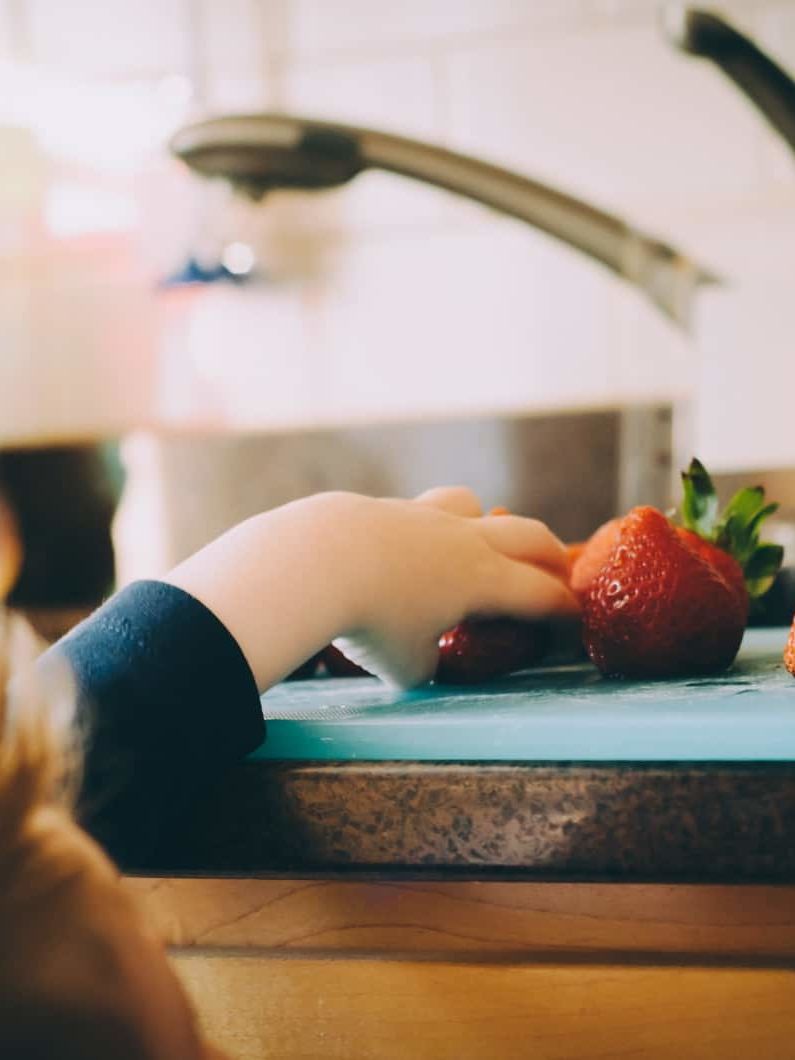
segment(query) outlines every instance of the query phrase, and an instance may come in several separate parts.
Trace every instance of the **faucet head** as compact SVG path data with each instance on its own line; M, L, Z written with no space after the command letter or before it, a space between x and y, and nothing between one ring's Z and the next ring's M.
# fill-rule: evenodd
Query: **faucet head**
M223 177L234 186L257 200L272 189L297 189L314 190L336 187L346 183L365 168L358 141L355 136L318 122L308 122L284 116L263 114L209 119L184 127L175 134L170 143L171 151L197 172L207 177Z

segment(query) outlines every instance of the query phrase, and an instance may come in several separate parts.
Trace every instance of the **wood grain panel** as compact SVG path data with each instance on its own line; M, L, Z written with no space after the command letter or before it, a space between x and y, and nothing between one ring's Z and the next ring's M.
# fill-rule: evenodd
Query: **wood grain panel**
M795 887L750 887L479 883L368 883L286 880L136 879L126 883L145 905L150 919L171 945L213 947L249 947L296 954L323 951L333 954L378 952L438 955L516 954L526 956L572 953L592 960L594 954L714 955L735 958L795 960Z
M711 1060L785 1060L795 1057L795 974L790 971L643 967L487 965L360 960L267 959L197 955L176 957L177 969L199 1008L208 1034L236 1060L579 1060L614 1060L620 1058Z

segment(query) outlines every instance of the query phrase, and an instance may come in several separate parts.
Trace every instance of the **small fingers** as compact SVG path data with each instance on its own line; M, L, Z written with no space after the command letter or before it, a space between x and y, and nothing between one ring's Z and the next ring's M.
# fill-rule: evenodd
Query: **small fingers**
M481 533L492 548L508 558L540 566L567 579L569 572L569 559L564 545L545 524L537 520L511 515L497 515L483 518L480 522Z
M482 506L478 497L470 488L462 486L450 486L448 487L437 487L426 491L414 499L416 503L436 508L457 516L476 518L483 514Z
M489 579L478 607L478 614L512 617L530 620L541 618L575 616L581 612L579 602L564 581L545 570L527 563L500 556L496 574Z

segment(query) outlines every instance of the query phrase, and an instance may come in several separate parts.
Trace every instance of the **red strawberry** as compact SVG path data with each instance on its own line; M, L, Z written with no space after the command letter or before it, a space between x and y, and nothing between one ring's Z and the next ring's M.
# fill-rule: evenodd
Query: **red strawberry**
M597 565L600 546L608 551L597 576L586 591L584 610L584 639L589 654L605 673L645 676L706 672L726 668L734 658L748 618L749 602L769 590L781 563L782 547L759 541L760 525L778 506L765 504L762 487L740 489L721 514L712 480L700 461L693 460L683 479L682 527L675 526L654 508L637 508L622 520L609 523L594 535L591 559ZM588 548L575 567L580 593L592 575L585 567Z
M734 591L742 607L747 615L750 600L748 591L746 587L743 569L735 558L727 552L706 540L693 531L677 526L677 532L683 542L703 559L718 570L725 580Z
M795 676L795 621L794 619L790 632L784 655L784 663L789 673Z
M720 671L730 666L739 648L746 624L746 615L734 589L713 566L690 548L664 514L651 507L634 508L620 523L617 540L608 560L593 583L584 604L584 639L589 655L604 674L651 677Z
M453 684L469 684L488 680L532 665L539 661L545 650L546 640L543 629L539 624L510 619L483 619L479 620L466 620L441 636L439 643L439 660L435 678L436 683Z
M574 593L581 598L588 592L592 583L609 556L615 544L618 534L620 519L614 518L598 528L583 546L569 546L572 563L570 585ZM575 550L579 549L579 555Z

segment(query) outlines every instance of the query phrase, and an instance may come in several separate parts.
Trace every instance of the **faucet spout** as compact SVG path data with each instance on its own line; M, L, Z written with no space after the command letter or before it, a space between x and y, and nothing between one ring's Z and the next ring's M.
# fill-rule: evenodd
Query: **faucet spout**
M342 185L367 168L377 168L436 185L517 218L584 253L642 291L658 309L684 328L689 325L694 294L700 285L717 282L715 276L669 244L639 231L618 217L542 183L496 165L431 144L370 129L278 114L260 114L209 119L183 128L172 138L171 150L196 171L208 177L225 177L241 190L257 198L273 188L319 189Z

